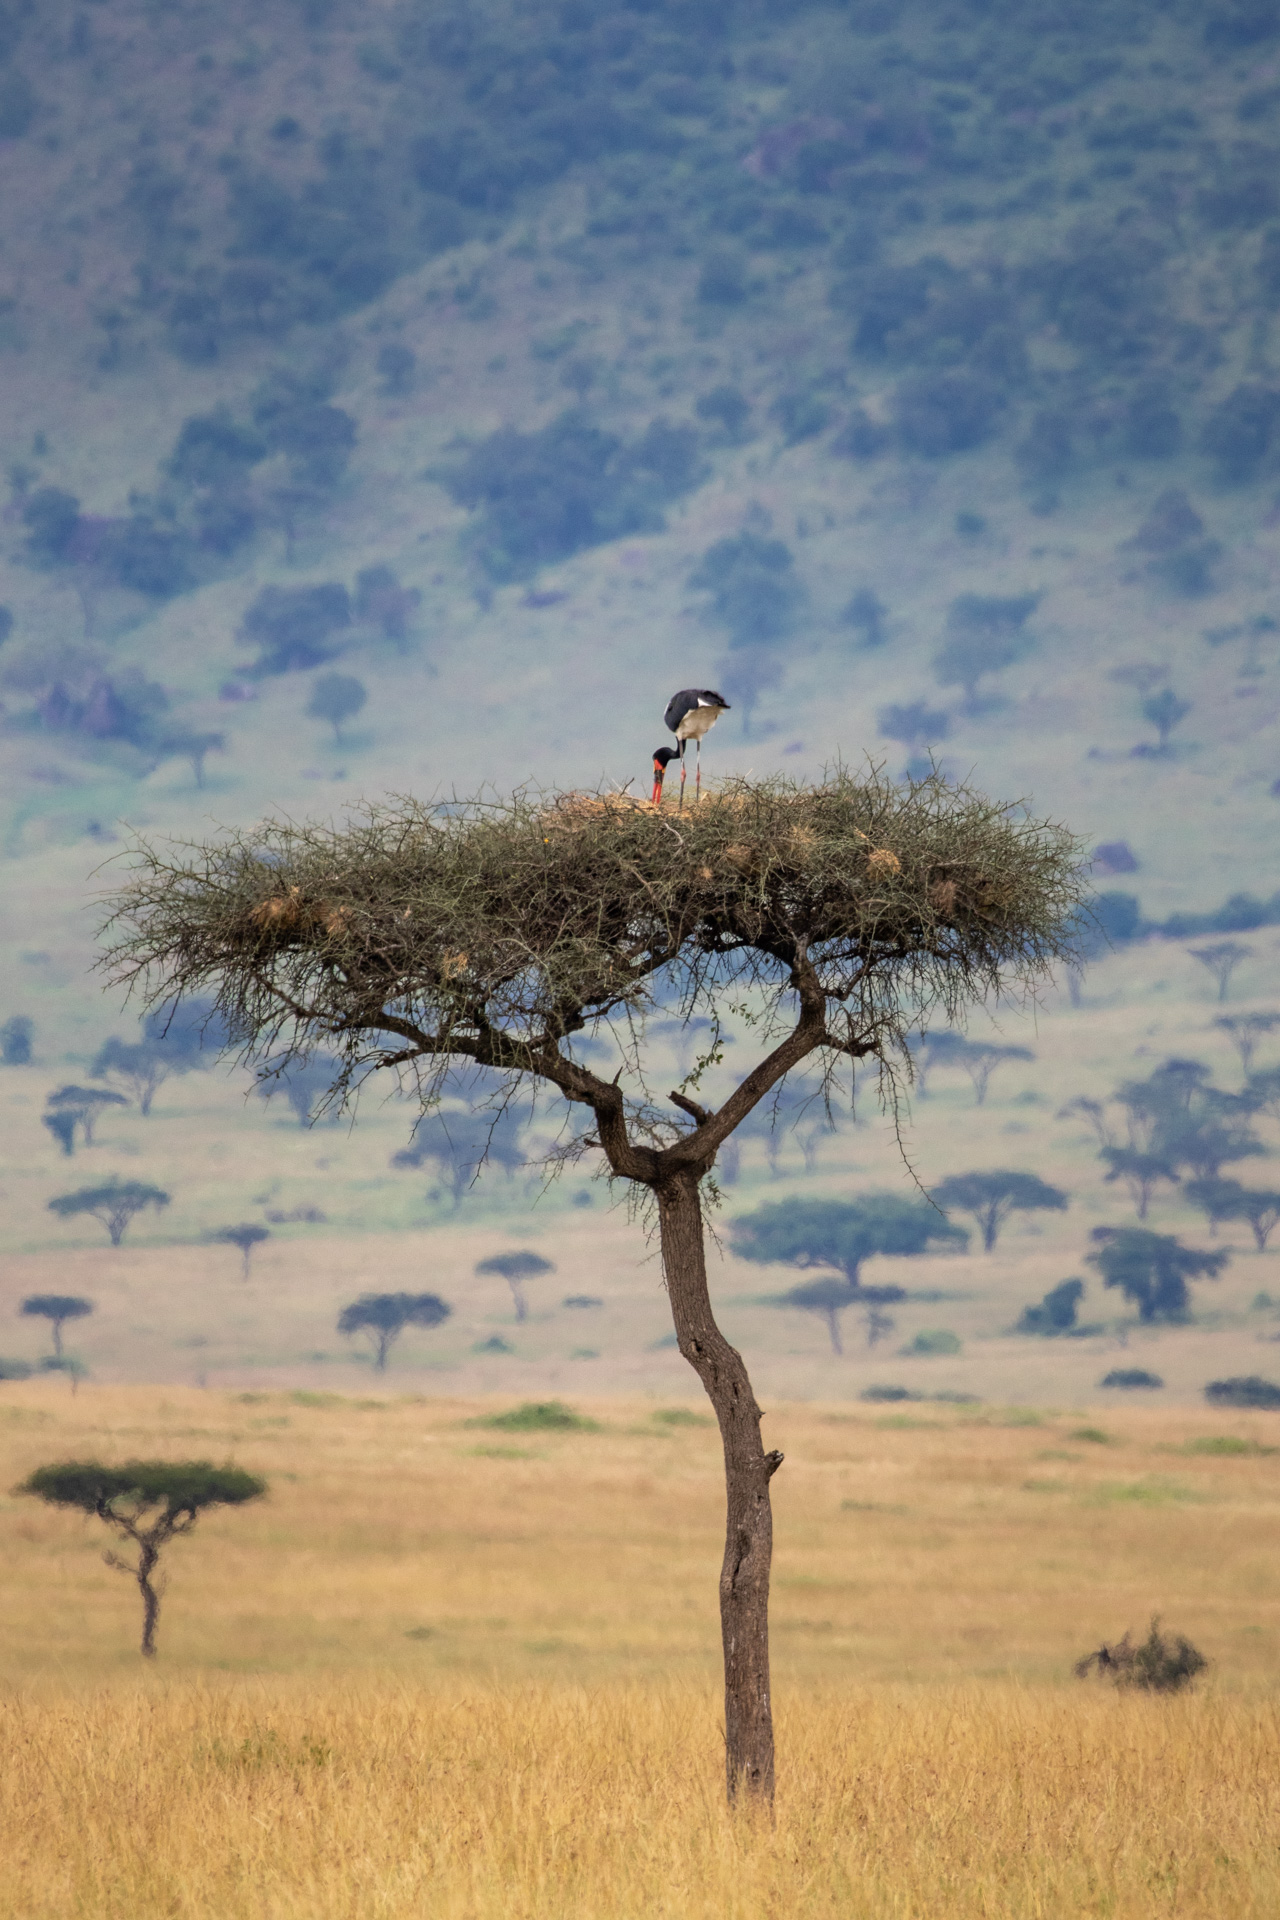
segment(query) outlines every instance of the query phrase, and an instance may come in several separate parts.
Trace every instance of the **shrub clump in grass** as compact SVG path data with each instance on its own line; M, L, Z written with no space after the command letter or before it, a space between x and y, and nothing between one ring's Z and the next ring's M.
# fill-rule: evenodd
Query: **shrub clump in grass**
M684 1407L657 1409L652 1416L653 1422L669 1428L706 1428L714 1424L710 1417L693 1411Z
M1110 1370L1100 1383L1101 1388L1128 1390L1147 1389L1161 1389L1164 1385L1163 1378L1142 1368L1122 1368Z
M504 1431L519 1432L544 1431L599 1431L598 1423L578 1414L563 1402L553 1400L538 1402L526 1402L504 1413L485 1417L467 1424Z
M1074 1670L1077 1677L1086 1678L1094 1673L1112 1680L1118 1688L1169 1693L1184 1690L1208 1664L1207 1658L1184 1636L1165 1635L1161 1631L1158 1617L1153 1617L1146 1640L1135 1646L1127 1632L1121 1641L1111 1646L1105 1644L1079 1661Z
M914 1355L937 1356L955 1355L961 1351L962 1344L958 1336L949 1329L920 1330L904 1352Z
M1280 1387L1259 1376L1248 1376L1236 1376L1208 1383L1204 1390L1206 1400L1212 1405L1221 1406L1280 1409Z
M1201 1436L1186 1442L1183 1450L1188 1454L1232 1457L1269 1455L1278 1451L1275 1447L1264 1446L1254 1441L1236 1436Z
M859 1396L861 1400L869 1402L900 1402L921 1400L923 1396L905 1387L891 1384L873 1384L862 1391Z

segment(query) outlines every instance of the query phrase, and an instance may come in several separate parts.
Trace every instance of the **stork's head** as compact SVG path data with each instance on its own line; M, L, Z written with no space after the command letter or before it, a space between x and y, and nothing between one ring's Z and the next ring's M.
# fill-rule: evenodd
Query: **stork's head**
M671 761L678 760L680 756L678 750L663 746L653 752L653 771L654 779L652 795L652 803L656 805L661 799L666 768Z

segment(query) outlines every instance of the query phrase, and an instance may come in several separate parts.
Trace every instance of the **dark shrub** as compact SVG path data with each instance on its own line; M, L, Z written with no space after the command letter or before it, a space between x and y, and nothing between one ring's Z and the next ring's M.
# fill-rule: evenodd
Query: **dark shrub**
M892 434L889 428L873 419L862 407L854 410L842 431L832 442L832 450L854 459L871 459L884 452L891 442Z
M735 251L724 248L718 248L706 255L697 284L697 299L705 305L731 308L744 304L749 294L747 263L745 257Z
M738 388L725 384L717 387L699 398L694 409L699 419L719 424L730 438L736 439L741 435L751 411L750 404Z
M864 587L855 591L840 614L841 623L861 634L861 646L871 649L882 646L887 638L885 625L888 609L872 589ZM900 738L898 734L887 734L891 738Z
M1229 1407L1274 1409L1280 1407L1280 1387L1259 1376L1254 1375L1231 1377L1208 1383L1204 1390L1206 1399L1211 1405Z
M887 1384L873 1384L860 1392L859 1398L865 1402L894 1403L920 1400L923 1396L904 1387Z
M1102 1388L1125 1390L1151 1390L1163 1388L1164 1383L1161 1377L1141 1368L1121 1368L1109 1371L1099 1383Z
M80 502L76 497L58 488L46 487L37 490L26 498L22 510L22 519L27 532L27 555L36 565L53 566L64 561L80 521Z
M376 360L376 367L382 383L381 390L388 397L403 397L411 391L416 365L416 353L404 343L393 342L384 345L379 349Z
M1146 459L1170 458L1179 451L1182 439L1181 420L1161 389L1149 389L1138 393L1129 403L1125 417L1124 450L1130 457Z
M1025 1308L1017 1325L1017 1332L1051 1337L1072 1331L1076 1327L1079 1302L1085 1291L1084 1282L1076 1277L1060 1283L1046 1293L1040 1304Z
M1280 413L1280 392L1257 382L1241 383L1211 413L1201 433L1202 450L1218 462L1223 478L1233 481L1243 481L1251 476L1268 450L1276 421Z
M1122 945L1138 936L1142 925L1140 903L1136 896L1116 891L1109 891L1097 896L1091 906L1093 918L1101 935L1111 945Z
M28 1064L31 1059L34 1024L28 1016L13 1015L0 1026L0 1064L8 1066Z
M822 432L831 420L831 410L825 401L811 391L803 390L784 394L772 405L771 414L781 425L787 446L797 444Z
M1208 1664L1207 1659L1183 1636L1166 1636L1160 1632L1158 1618L1153 1618L1146 1641L1133 1646L1127 1633L1121 1641L1111 1646L1104 1645L1078 1662L1074 1670L1077 1677L1086 1678L1092 1673L1111 1679L1119 1688L1159 1692L1175 1692L1184 1689Z
M1059 478L1069 466L1073 452L1070 416L1060 411L1042 409L1034 415L1028 430L1016 451L1016 458L1020 467L1033 479L1043 481Z
M732 645L747 648L780 638L789 629L800 599L791 552L784 542L747 532L713 543L689 577L689 586L710 592L712 616L729 630Z
M904 381L897 392L898 433L908 450L933 458L973 449L993 434L1004 401L995 382L972 373L920 375Z
M252 467L266 456L266 441L252 430L236 424L227 410L220 410L212 414L189 417L183 424L168 464L168 471L174 479L191 486L221 490L240 482Z
M264 424L264 433L271 450L285 454L297 480L322 488L335 486L345 471L356 440L356 424L353 418L340 408L314 403L283 410Z
M327 662L337 650L333 637L351 624L351 606L346 588L337 582L301 587L269 586L261 590L243 617L242 634L260 647L259 670L267 674L310 669Z

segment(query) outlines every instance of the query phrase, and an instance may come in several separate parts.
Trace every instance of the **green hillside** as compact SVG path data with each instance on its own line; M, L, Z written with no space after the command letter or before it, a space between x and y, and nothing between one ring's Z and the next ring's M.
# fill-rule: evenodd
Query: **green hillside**
M1274 1004L1280 799L1280 342L1280 17L1254 0L803 5L747 0L434 4L13 0L0 11L0 388L8 498L0 529L1 1018L34 1021L33 1064L0 1070L6 1189L24 1259L55 1262L74 1237L45 1204L82 1170L121 1168L174 1189L173 1210L138 1223L158 1246L258 1213L320 1204L336 1242L471 1218L422 1170L390 1168L413 1114L395 1101L346 1132L306 1136L230 1078L195 1073L161 1092L155 1117L113 1116L69 1164L39 1122L48 1091L85 1080L104 1040L137 1030L93 975L96 900L131 832L193 837L270 812L328 814L387 792L644 782L669 693L689 683L719 687L733 707L707 742L707 771L814 773L837 756L942 766L1067 821L1092 846L1119 949L1034 1023L1010 1010L998 1034L1046 1063L993 1093L985 1137L960 1101L921 1107L913 1152L926 1179L1010 1154L1125 1214L1058 1105L1189 1052L1233 1085L1208 977L1186 951L1197 931L1245 940L1232 1006ZM831 1192L903 1176L871 1118L824 1143L811 1177ZM530 1193L498 1171L466 1203L504 1233L524 1234ZM1043 1226L1057 1260L1033 1293L1077 1269L1087 1236L1074 1215ZM548 1198L538 1231L586 1230L572 1182ZM744 1153L742 1205L775 1187L759 1140ZM1013 1270L986 1329L994 1339L1029 1292ZM331 675L358 682L346 719L316 688ZM1167 1230L1204 1234L1189 1206L1166 1193ZM272 1365L315 1344L300 1328L273 1338ZM789 1148L779 1178L807 1178Z

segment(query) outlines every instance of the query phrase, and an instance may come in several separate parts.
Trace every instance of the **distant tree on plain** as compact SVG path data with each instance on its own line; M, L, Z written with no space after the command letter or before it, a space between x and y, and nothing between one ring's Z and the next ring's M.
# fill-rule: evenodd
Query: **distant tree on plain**
M226 737L223 732L176 729L163 734L156 743L156 750L162 759L185 758L190 762L195 785L202 790L205 780L205 762L209 753L225 751Z
M59 1114L70 1116L73 1128L78 1125L81 1129L85 1145L92 1145L97 1122L104 1110L110 1107L121 1107L130 1104L125 1096L119 1093L100 1088L85 1088L73 1084L62 1087L47 1097L46 1106L48 1115Z
M905 746L913 754L946 738L950 728L950 718L945 710L929 708L923 701L891 706L880 709L877 715L877 724L880 734Z
M75 1148L75 1138L78 1121L74 1113L63 1110L56 1110L43 1115L41 1123L59 1143L65 1157L73 1157Z
M1191 704L1177 697L1172 688L1166 687L1150 695L1142 703L1142 714L1156 729L1159 737L1158 754L1168 753L1170 734L1191 711Z
M330 672L319 677L314 684L307 708L308 715L326 721L333 726L335 742L341 743L343 723L353 718L366 704L367 690L357 677Z
M1008 1169L965 1173L949 1177L932 1190L930 1197L945 1212L960 1210L970 1213L982 1233L984 1251L994 1250L1000 1230L1012 1211L1047 1210L1065 1210L1070 1203L1067 1194L1032 1174Z
M1217 1277L1230 1258L1228 1250L1208 1252L1184 1247L1175 1236L1160 1235L1144 1228L1119 1228L1103 1227L1092 1230L1097 1251L1086 1256L1089 1263L1099 1268L1106 1288L1118 1288L1136 1307L1143 1323L1184 1321L1189 1311L1188 1280Z
M1270 1234L1280 1222L1280 1192L1272 1189L1249 1189L1233 1179L1191 1180L1184 1190L1186 1198L1198 1209L1204 1212L1214 1230L1222 1221L1243 1220L1250 1225L1258 1252L1265 1251Z
M413 1294L399 1292L363 1295L342 1310L337 1323L338 1332L350 1336L364 1334L372 1341L375 1368L379 1372L385 1372L390 1350L408 1325L416 1325L429 1328L440 1324L452 1314L451 1306L432 1293Z
M1263 1038L1280 1028L1280 1012L1261 1011L1248 1014L1216 1017L1213 1023L1214 1027L1227 1033L1240 1059L1242 1070L1247 1078L1250 1074L1254 1055Z
M96 1188L86 1188L51 1199L47 1207L63 1219L86 1213L100 1221L107 1229L113 1246L119 1246L130 1223L137 1213L149 1207L161 1210L169 1204L171 1196L156 1187L137 1181L122 1182L115 1179Z
M171 1074L186 1070L170 1049L145 1039L133 1044L112 1036L100 1049L91 1067L91 1077L119 1081L129 1088L143 1116L149 1116L155 1093Z
M1242 962L1251 957L1251 949L1242 942L1227 940L1202 948L1189 950L1192 956L1212 974L1217 984L1219 1004L1227 1000L1231 976Z
M1040 1303L1024 1309L1016 1328L1020 1333L1054 1337L1071 1332L1076 1328L1079 1303L1085 1291L1085 1282L1073 1276L1047 1291Z
M1180 1178L1175 1165L1165 1156L1128 1147L1109 1145L1102 1147L1100 1156L1109 1167L1105 1179L1109 1183L1121 1180L1126 1184L1139 1219L1146 1220L1152 1195L1159 1182L1177 1183Z
M1024 626L1042 597L1037 592L1016 596L989 596L966 593L952 601L948 614L946 636L932 663L940 687L961 686L966 707L972 712L978 705L978 688L983 678L1012 666L1029 651L1033 643Z
M525 1249L495 1255L478 1263L474 1271L481 1275L498 1275L505 1279L512 1293L517 1322L523 1322L527 1318L528 1306L525 1288L528 1281L543 1274L555 1271L554 1264L532 1251Z
M82 1297L56 1294L31 1295L22 1301L20 1311L23 1316L45 1318L51 1323L52 1349L54 1357L60 1361L63 1357L62 1328L68 1320L85 1317L94 1311L94 1302Z
M22 1015L13 1015L0 1026L0 1065L15 1066L28 1064L31 1060L34 1023L29 1017Z
M907 1257L923 1254L931 1245L966 1247L969 1235L946 1219L928 1201L907 1199L892 1193L870 1193L853 1202L789 1200L768 1204L731 1223L729 1241L738 1257L760 1264L784 1263L804 1269L833 1268L843 1274L854 1301L858 1298L862 1262L876 1255Z
M308 1060L293 1062L281 1069L270 1068L259 1073L256 1092L269 1103L278 1091L283 1093L301 1128L309 1126L333 1085L337 1070L337 1062L327 1056L315 1056Z
M250 1276L250 1263L253 1249L269 1237L269 1229L257 1223L244 1223L215 1230L210 1237L214 1243L234 1245L242 1255L242 1278L247 1281Z
M821 1317L826 1325L833 1352L840 1356L844 1352L840 1326L840 1315L855 1303L855 1294L845 1281L833 1278L803 1283L793 1288L781 1298L779 1304L784 1304Z
M1032 1060L1036 1057L1031 1050L1022 1046L966 1041L956 1057L956 1062L968 1075L974 1090L976 1106L984 1106L993 1072L1005 1062L1011 1060Z
M156 1657L155 1639L160 1607L160 1588L154 1577L159 1556L171 1538L191 1532L200 1513L219 1505L242 1505L266 1493L266 1482L231 1466L217 1467L205 1461L174 1462L136 1461L115 1467L88 1460L39 1467L14 1491L99 1517L121 1537L133 1543L138 1558L132 1563L109 1551L103 1556L107 1565L132 1577L139 1585L144 1613L141 1652L147 1659Z
M963 1035L949 1029L927 1031L913 1038L910 1044L914 1088L920 1100L929 1097L928 1088L929 1077L935 1068L958 1064L968 1043Z

